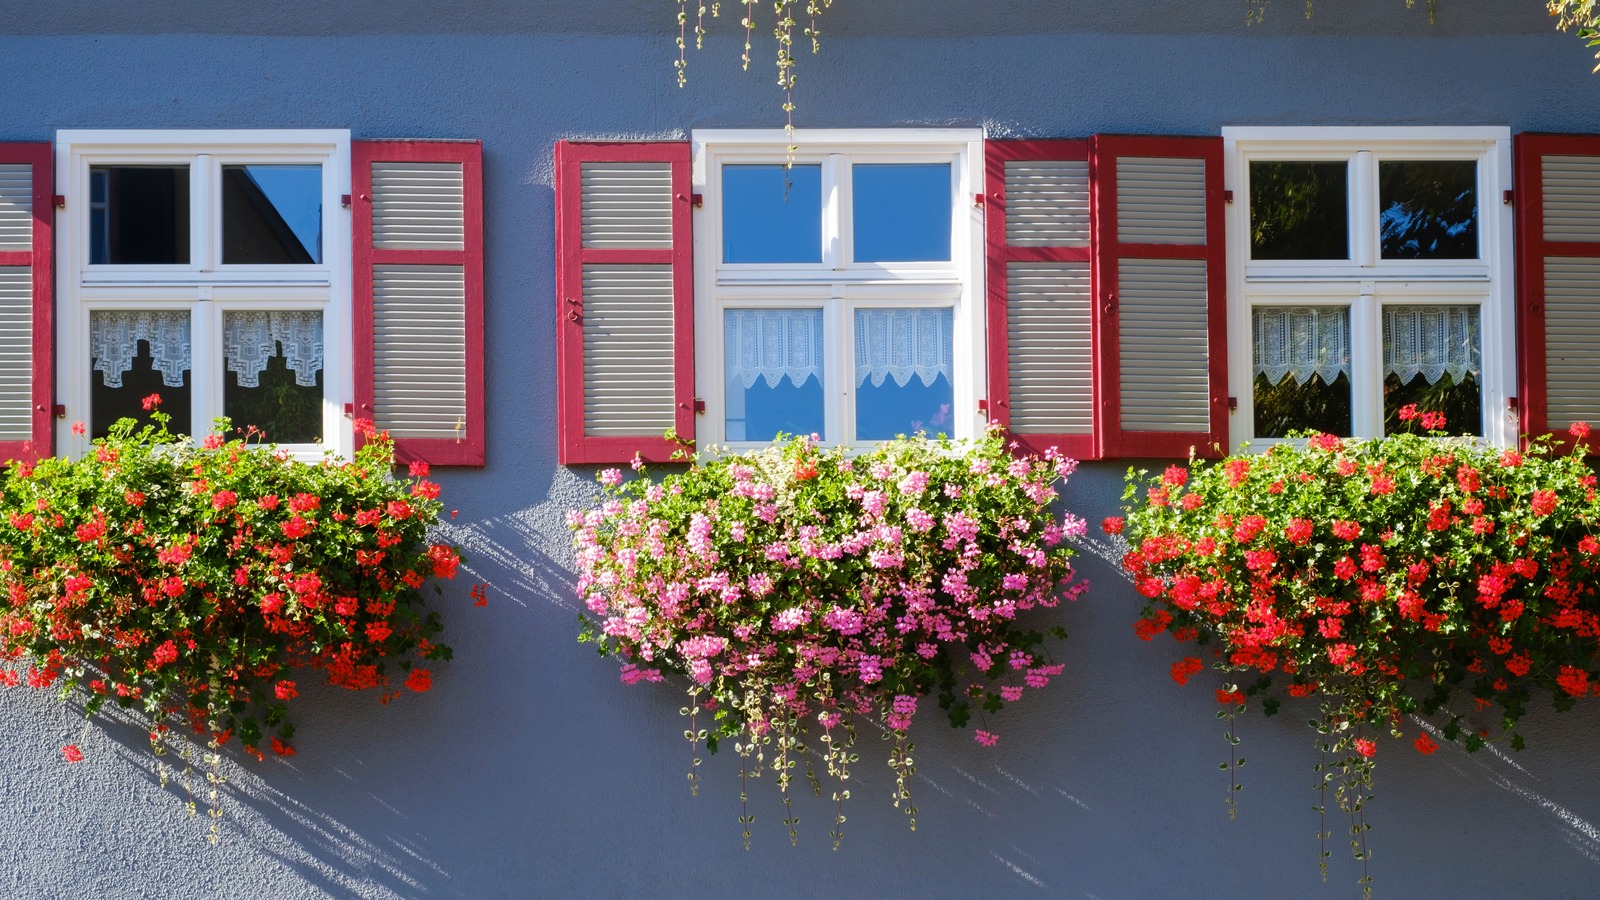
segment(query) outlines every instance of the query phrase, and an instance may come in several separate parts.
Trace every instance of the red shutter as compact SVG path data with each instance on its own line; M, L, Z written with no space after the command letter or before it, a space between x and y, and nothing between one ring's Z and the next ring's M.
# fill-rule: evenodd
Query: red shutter
M1077 459L1098 457L1095 415L1098 405L1094 367L1096 305L1093 300L1088 140L1040 140L1036 141L989 141L986 145L987 212L986 217L988 371L989 413L1025 448L1036 453L1052 446Z
M1182 457L1191 452L1211 457L1228 451L1228 428L1222 150L1221 138L1101 136L1094 137L1091 156L1095 237L1100 448L1104 457Z
M693 441L695 424L690 148L687 143L583 143L562 141L555 146L559 445L561 464L623 463L638 455L648 462L667 461L677 446L662 436L670 427L680 439Z
M34 143L0 143L0 163L9 173L7 206L26 195L31 201L31 225L20 215L0 232L0 274L6 282L0 289L22 301L11 308L27 307L30 314L26 328L0 327L0 352L10 359L4 360L8 395L0 405L5 437L0 438L0 461L32 460L53 455L53 247L52 242L53 202L52 147L48 142ZM30 384L26 394L11 393L24 379Z
M424 461L433 465L480 466L485 464L482 142L402 140L352 142L355 391L356 413L394 436L397 462Z
M1523 134L1516 137L1516 217L1518 256L1517 318L1522 432L1531 437L1554 431L1567 444L1567 426L1578 420L1600 428L1600 396L1592 387L1600 381L1600 218L1600 136L1546 135Z

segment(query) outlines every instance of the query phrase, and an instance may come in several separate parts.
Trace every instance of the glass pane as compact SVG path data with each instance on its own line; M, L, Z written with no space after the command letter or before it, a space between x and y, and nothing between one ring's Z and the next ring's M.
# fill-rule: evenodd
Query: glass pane
M1313 430L1343 436L1351 435L1351 390L1348 376L1340 372L1330 385L1319 375L1314 375L1302 384L1288 374L1274 384L1264 375L1255 375L1253 394L1255 436L1262 438L1285 438L1293 431Z
M90 263L121 264L189 264L190 258L189 166L91 166L91 219L97 227L91 229ZM102 220L93 215L96 205L104 202ZM103 201L95 198L103 190Z
M922 261L948 261L951 257L952 180L950 163L937 164L859 164L852 167L854 261L859 262Z
M860 441L893 439L896 435L953 433L953 395L952 310L945 309L858 309L855 314L855 439Z
M1381 256L1385 259L1474 259L1479 257L1477 237L1476 161L1380 161L1379 166L1379 220L1381 231Z
M224 317L224 352L226 363L224 382L224 413L237 429L256 429L268 443L320 443L322 434L323 368L322 316L320 312L296 311L292 312L249 312L227 313Z
M1345 161L1327 162L1260 161L1250 163L1250 196L1251 258L1258 260L1341 260L1349 258L1348 218L1348 165Z
M89 432L92 437L106 437L111 425L121 418L131 418L143 423L148 421L145 399L159 394L159 408L170 416L169 427L176 433L185 433L191 429L191 365L192 355L188 312L179 311L150 312L98 311L90 314L91 351Z
M222 170L223 262L227 264L313 264L322 262L322 184L321 167L317 165L224 165Z
M1384 382L1385 434L1427 432L1418 418L1402 423L1398 413L1403 407L1414 404L1418 413L1434 412L1443 414L1445 419L1443 431L1451 434L1482 435L1482 406L1481 389L1476 373L1467 373L1458 380L1447 372L1434 384L1419 375L1404 383L1394 374L1386 375Z
M819 165L729 165L723 167L723 198L722 202L724 261L730 263L817 263L821 261L821 170Z
M780 433L791 435L817 435L827 440L824 419L823 377L825 357L821 309L729 309L724 312L725 425L727 441L770 441Z
M1473 304L1456 305L1385 305L1382 310L1383 328L1383 360L1386 432L1425 431L1418 420L1402 423L1398 411L1413 403L1418 413L1442 413L1449 433L1480 434L1482 426L1480 309Z

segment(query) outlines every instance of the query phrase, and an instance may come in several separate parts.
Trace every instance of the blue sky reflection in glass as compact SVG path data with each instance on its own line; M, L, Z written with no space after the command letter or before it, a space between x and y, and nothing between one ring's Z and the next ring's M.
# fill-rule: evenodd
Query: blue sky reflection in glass
M722 208L723 260L727 263L820 263L822 259L822 224L821 166L815 165L796 165L787 169L781 164L765 165L727 165L722 168Z
M852 165L854 262L948 261L951 257L952 206L952 174L950 164L874 164Z
M230 264L315 264L322 262L322 171L319 165L224 165L223 170L223 262Z

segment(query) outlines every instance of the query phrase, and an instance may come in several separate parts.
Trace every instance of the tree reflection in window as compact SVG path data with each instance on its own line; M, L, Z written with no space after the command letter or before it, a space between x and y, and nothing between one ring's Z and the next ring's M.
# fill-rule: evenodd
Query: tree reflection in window
M1476 161L1383 161L1378 164L1381 241L1382 259L1474 259L1479 256L1477 234Z
M1250 165L1250 206L1251 258L1257 260L1341 260L1349 258L1348 217L1348 166L1346 162L1254 161Z

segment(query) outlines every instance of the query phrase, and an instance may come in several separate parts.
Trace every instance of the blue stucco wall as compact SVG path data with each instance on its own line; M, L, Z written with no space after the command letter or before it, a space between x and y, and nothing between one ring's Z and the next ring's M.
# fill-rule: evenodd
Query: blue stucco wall
M1225 815L1225 748L1207 684L1179 688L1167 677L1177 646L1139 643L1130 630L1139 601L1092 541L1081 565L1095 589L1058 617L1071 630L1063 679L1003 715L1001 744L987 751L928 717L916 727L919 830L911 834L886 800L893 781L868 750L858 768L845 847L829 850L826 803L801 803L801 846L790 848L770 789L752 790L757 821L751 852L740 848L735 759L710 758L698 799L687 795L679 693L669 685L624 688L613 665L577 644L563 511L588 497L587 474L555 465L551 144L561 137L683 137L694 127L772 127L782 116L767 72L739 74L736 39L724 28L691 63L689 89L674 87L671 38L659 33L558 33L513 26L505 3L478 34L451 19L429 35L421 3L394 3L412 25L386 34L255 27L256 36L229 36L142 15L132 37L96 33L92 19L54 30L25 15L0 40L0 139L50 139L57 128L351 128L356 137L481 137L486 163L489 467L441 476L472 571L445 595L447 635L457 659L437 673L434 690L389 708L327 689L303 692L297 757L260 764L229 759L223 842L207 847L204 819L184 819L181 787L160 788L140 728L125 723L91 731L51 698L13 690L0 701L0 895L11 897L369 896L1321 897L1360 895L1337 820L1328 883L1317 876L1313 734L1297 714L1243 720L1246 787L1236 822ZM870 22L832 37L820 59L802 59L798 120L806 126L985 125L996 136L1080 136L1098 132L1212 134L1231 124L1498 124L1521 130L1600 132L1600 85L1579 42L1547 32L1542 12L1428 29L1420 13L1363 31L1331 19L1324 32L1283 0L1266 28L1185 27L1183 3L1151 4L1172 21L1138 30L1099 12L1094 33L1073 31L1068 18L966 38L947 28L873 36ZM1372 867L1380 897L1579 897L1600 895L1600 718L1586 706L1574 714L1530 716L1528 751L1511 757L1446 748L1425 760L1397 741L1380 750ZM1068 505L1093 522L1116 508L1123 464L1086 465L1068 488ZM476 609L466 597L468 579L490 582L490 606ZM68 768L57 749L76 739L91 759Z

